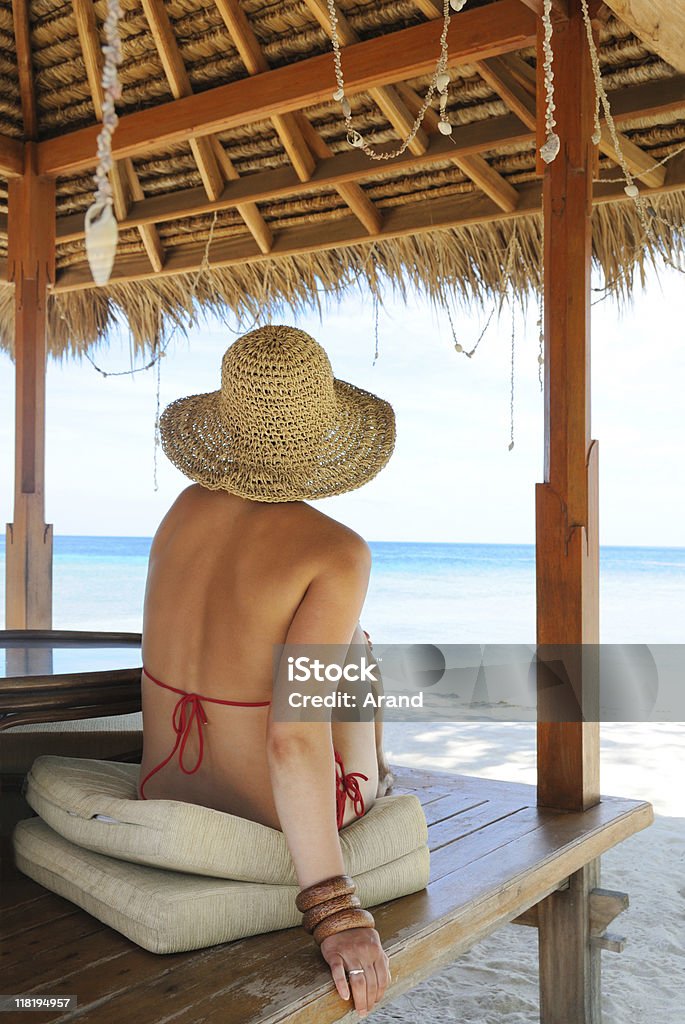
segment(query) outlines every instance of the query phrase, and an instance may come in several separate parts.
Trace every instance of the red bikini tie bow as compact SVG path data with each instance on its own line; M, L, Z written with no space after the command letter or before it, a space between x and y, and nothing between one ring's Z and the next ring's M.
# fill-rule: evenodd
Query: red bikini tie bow
M203 732L202 725L208 722L199 694L189 693L181 697L175 706L172 718L172 724L177 736L174 751L180 744L179 755L179 764L184 774L194 774L200 766L203 755ZM199 754L195 766L191 769L184 768L183 759L183 754L191 732L193 722L197 723L199 746Z

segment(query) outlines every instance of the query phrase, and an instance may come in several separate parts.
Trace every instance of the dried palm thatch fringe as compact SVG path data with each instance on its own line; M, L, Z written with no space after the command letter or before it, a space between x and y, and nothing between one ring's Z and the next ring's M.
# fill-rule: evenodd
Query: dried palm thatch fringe
M195 283L195 274L191 274L52 296L49 313L49 346L53 357L78 356L103 341L112 328L130 329L132 348L142 355L149 353L157 342L160 322L164 338L173 330L186 331L207 314L234 315L248 327L310 311L321 312L345 295L366 289L382 298L389 291L401 298L414 288L440 308L457 300L465 306L485 303L511 285L518 299L524 301L540 287L540 216L533 216L498 224L478 225L424 235L210 270ZM605 280L622 299L628 298L635 276L643 284L648 266L662 266L664 254L675 263L685 258L685 195L671 194L654 199L653 206L658 215L651 237L645 241L632 203L627 201L594 208L593 217L594 259ZM5 284L0 290L0 345L11 353L13 333L13 288ZM514 235L517 243L509 280L503 280L503 269Z

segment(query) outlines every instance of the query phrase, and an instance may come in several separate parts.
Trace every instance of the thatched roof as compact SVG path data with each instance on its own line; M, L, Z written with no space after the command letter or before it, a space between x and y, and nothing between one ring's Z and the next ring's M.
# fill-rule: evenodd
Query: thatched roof
M82 217L92 198L92 171L86 167L57 175L57 279L50 307L50 343L53 354L79 350L103 337L114 321L129 321L137 344L153 343L160 327L188 319L194 303L264 318L285 305L304 309L367 282L374 290L388 283L401 290L413 282L439 302L451 292L476 301L510 283L521 293L539 285L541 221L534 135L519 107L503 100L496 75L508 73L530 111L535 48L529 46L491 62L461 63L452 73L449 110L455 129L452 141L437 134L435 114L427 120L424 152L377 165L348 146L338 104L324 100L277 119L249 119L192 143L175 139L119 162L119 180L126 187L118 208L123 221L114 276L106 289L92 287L84 258ZM624 136L647 156L655 228L646 242L632 203L624 196L616 163L601 155L594 213L594 254L608 281L626 290L647 262L681 255L685 217L685 167L680 155L656 171L651 166L685 146L685 93L682 76L613 16L600 29L602 72ZM227 27L225 2L211 0L124 0L121 117L171 102L179 96L202 93L247 77L245 42L239 47ZM87 0L33 0L29 3L31 84L36 100L36 138L42 142L97 124L98 97L93 101L92 52L87 49ZM318 0L240 0L263 72L331 53L330 39L314 13ZM426 22L431 0L337 0L352 33L364 41ZM25 138L22 96L11 1L0 0L0 135ZM368 89L351 96L355 122L374 145L394 143L399 134ZM393 94L407 112L426 91L427 76L398 82ZM12 285L0 284L0 330L3 344L11 349ZM295 173L284 143L289 130L310 155L310 169ZM160 50L150 25L166 11L172 30L172 52ZM210 231L209 269L196 273ZM106 4L95 0L95 29L100 33ZM221 177L210 202L212 167ZM489 0L471 0L467 10L487 7ZM0 261L7 254L1 218ZM6 185L1 183L1 214L6 212ZM482 177L495 171L486 196Z

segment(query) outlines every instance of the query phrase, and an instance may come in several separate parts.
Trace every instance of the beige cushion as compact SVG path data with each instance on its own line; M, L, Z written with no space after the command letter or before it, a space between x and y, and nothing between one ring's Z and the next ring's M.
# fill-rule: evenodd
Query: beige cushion
M26 799L32 808L57 833L80 847L135 863L219 878L285 885L296 884L295 869L283 833L270 827L210 808L174 800L137 800L138 765L76 758L46 756L36 759L27 777ZM427 825L419 799L411 794L380 797L363 817L353 821L339 832L346 872L354 876L397 859L427 844Z
M142 712L136 712L131 714L85 719L18 725L0 733L0 772L22 774L28 772L35 759L42 755L50 755L106 759L143 749Z
M302 924L294 902L299 887L214 879L142 866L98 854L70 843L37 817L18 822L13 837L17 868L42 885L69 900L146 949L156 953L170 953L202 948L248 936ZM355 874L358 895L364 908L425 888L429 874L429 853L426 845L393 861L365 872Z

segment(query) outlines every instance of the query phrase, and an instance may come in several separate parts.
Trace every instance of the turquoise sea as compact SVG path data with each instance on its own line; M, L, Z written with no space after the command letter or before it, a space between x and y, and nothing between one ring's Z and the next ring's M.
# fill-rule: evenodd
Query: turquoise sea
M372 542L373 562L372 577L362 622L376 642L493 643L534 643L535 633L535 566L533 545ZM60 536L55 539L54 594L54 628L140 630L149 538ZM627 547L603 547L601 553L601 641L608 643L685 643L685 548ZM4 537L0 544L0 604L4 610Z

